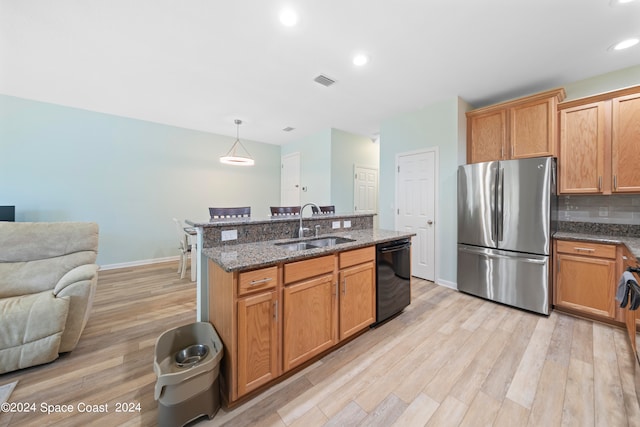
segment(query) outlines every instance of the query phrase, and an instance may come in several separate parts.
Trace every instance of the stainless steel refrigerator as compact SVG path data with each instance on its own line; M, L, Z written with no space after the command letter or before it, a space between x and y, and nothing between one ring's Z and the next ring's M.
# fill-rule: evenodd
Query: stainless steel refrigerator
M556 164L554 158L544 157L527 159L479 163L460 166L458 170L458 243L457 286L460 291L531 311L548 315L551 307L550 267L551 239L555 223L552 217L556 210Z

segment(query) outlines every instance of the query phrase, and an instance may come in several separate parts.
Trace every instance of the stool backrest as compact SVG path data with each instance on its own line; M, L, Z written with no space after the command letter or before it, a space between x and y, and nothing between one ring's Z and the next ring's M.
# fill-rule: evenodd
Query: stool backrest
M210 217L213 219L227 218L250 217L251 215L251 207L234 207L222 208L210 207L209 209Z
M333 205L327 205L325 206L319 206L318 209L314 206L312 206L312 210L314 214L328 214L335 213L335 206Z
M273 216L284 216L299 215L300 213L300 206L277 207L271 206L273 207L270 207L272 217Z

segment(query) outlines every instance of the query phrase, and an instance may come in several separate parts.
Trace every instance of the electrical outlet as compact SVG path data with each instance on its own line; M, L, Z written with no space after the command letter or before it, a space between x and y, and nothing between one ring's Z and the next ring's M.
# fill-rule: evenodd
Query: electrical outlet
M233 229L235 230L223 230L221 233L221 241L237 240L237 230Z
M344 228L350 228L351 226L351 222L350 220L347 220L343 221L343 224Z
M340 227L340 221L333 221L332 224L332 229L339 229Z
M608 216L608 208L606 207L600 207L599 210L599 216L604 217Z

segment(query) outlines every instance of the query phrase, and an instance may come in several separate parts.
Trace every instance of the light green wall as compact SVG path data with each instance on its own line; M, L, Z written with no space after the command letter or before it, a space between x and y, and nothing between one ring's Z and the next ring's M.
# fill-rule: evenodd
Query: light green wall
M308 190L301 192L301 204L312 202L321 205L335 204L337 212L353 212L353 171L354 165L378 167L379 161L379 147L367 137L329 128L307 137L282 146L281 153L283 157L299 151L301 158L301 186Z
M281 154L283 157L296 152L300 152L301 186L303 188L300 199L302 205L310 202L320 204L329 204L331 200L331 182L330 178L331 162L331 129L326 129L317 133L299 140L286 144L281 147Z
M229 206L250 204L254 215L267 216L269 205L279 203L280 193L279 171L280 146L242 140L257 163L252 167L220 165L218 158L227 152L235 138L212 134L0 95L0 205L16 205L16 221L96 221L100 227L100 237L98 263L102 265L177 256L177 237L172 218L200 220L208 220L208 206Z
M379 143L373 143L371 139L365 136L358 135L336 129L332 129L331 146L331 204L335 204L337 212L352 212L354 208L354 165L361 166L365 166L375 168L379 168Z
M359 149L345 142L368 138L329 129L282 147L242 140L256 161L256 166L248 168L221 165L217 159L230 148L234 138L0 95L0 205L15 205L18 221L96 221L101 226L98 262L103 265L166 257L177 255L172 217L205 220L208 216L207 207L214 205L227 206L251 204L254 216L267 216L269 206L280 203L280 156L297 151L302 153L303 184L309 188L302 196L302 203L352 204L353 187L340 184L351 181L353 163L361 164ZM455 283L456 208L455 204L457 164L464 163L464 112L469 106L454 96L419 110L384 120L381 124L378 156L380 166L379 227L390 229L394 228L395 178L394 168L397 154L437 146L440 158L438 215L439 219L438 237L440 251L437 262L438 280ZM567 100L640 84L640 65L565 85ZM337 154L348 146L354 149L353 153ZM359 158L347 162L349 154Z
M565 85L564 87L567 95L566 100L570 100L615 90L636 85L640 85L640 65L604 74Z
M380 228L395 229L395 214L396 158L397 154L437 147L439 159L438 194L436 205L438 225L436 239L439 249L436 255L436 282L451 285L456 281L457 206L456 202L457 186L457 169L460 159L464 158L464 126L464 110L469 106L455 96L413 112L385 120L380 125Z

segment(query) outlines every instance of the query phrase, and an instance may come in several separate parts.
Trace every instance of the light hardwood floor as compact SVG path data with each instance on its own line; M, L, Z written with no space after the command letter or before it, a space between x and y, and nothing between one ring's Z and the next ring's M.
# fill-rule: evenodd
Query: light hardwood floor
M229 411L222 409L213 420L202 419L197 426L417 426L592 426L640 426L640 414L634 389L633 361L624 330L555 312L547 318L492 303L423 281L413 279L413 302L400 316L358 338L248 402ZM10 400L37 404L37 413L0 414L0 426L58 425L155 426L158 408L153 396L155 381L152 365L155 340L165 330L195 321L195 284L176 275L176 262L150 266L101 272L93 312L77 349L52 363L0 376L0 384L20 380ZM76 410L79 403L109 404L109 413L83 414ZM43 403L53 405L72 404L74 412L45 414L39 411ZM139 402L142 411L128 414L114 412L117 402Z

